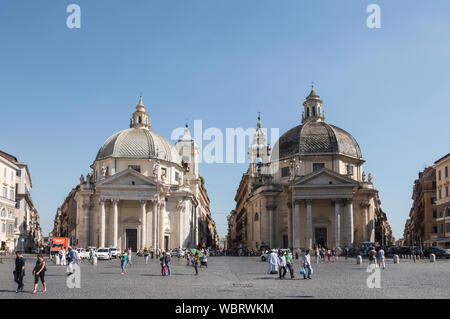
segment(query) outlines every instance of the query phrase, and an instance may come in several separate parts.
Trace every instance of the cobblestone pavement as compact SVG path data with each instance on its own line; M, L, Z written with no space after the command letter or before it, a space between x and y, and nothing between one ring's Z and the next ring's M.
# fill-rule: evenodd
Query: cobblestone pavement
M16 285L12 279L13 258L4 258L0 263L0 298L160 298L325 298L447 298L450 294L450 260L439 260L435 264L425 260L415 263L410 260L401 260L400 264L393 264L391 259L387 260L387 268L381 271L381 288L368 289L366 282L369 275L366 260L363 265L357 265L354 259L345 260L341 258L335 263L313 264L314 275L312 280L305 280L298 274L299 264L295 265L295 279L291 280L288 273L285 280L280 280L277 275L267 275L267 262L262 262L256 257L209 257L208 268L199 268L199 276L195 276L193 267L185 265L185 260L174 258L172 265L172 277L161 277L159 263L155 260L150 260L149 264L145 265L142 258L132 258L133 264L126 275L121 275L119 260L99 261L95 267L86 262L81 264L81 287L71 289L66 286L66 267L58 266L49 261L46 277L49 291L43 295L41 283L36 295L31 294L33 282L32 269L35 262L35 256L26 256L25 292L15 294Z

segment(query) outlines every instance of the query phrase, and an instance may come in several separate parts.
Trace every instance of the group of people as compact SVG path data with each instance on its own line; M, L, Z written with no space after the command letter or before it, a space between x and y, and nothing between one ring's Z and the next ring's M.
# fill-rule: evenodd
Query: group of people
M294 264L294 259L290 251L286 250L279 250L273 249L269 255L268 259L269 265L268 274L279 274L279 279L284 279L288 269L292 280L295 277ZM310 279L313 271L310 259L309 250L308 248L302 256L300 272L303 275L304 279Z
M386 267L385 260L385 252L382 247L379 247L376 251L374 247L370 247L369 250L369 265L371 264L375 264L375 267L379 267L383 269L387 268Z
M327 259L328 263L335 262L337 257L338 253L337 249L329 249L320 245L316 245L315 248L315 261L317 265L320 262L324 263Z
M36 263L33 269L32 274L34 277L34 288L32 292L33 294L37 293L38 284L40 279L43 286L43 293L47 293L47 287L45 279L45 273L47 270L46 263L42 255L38 253ZM13 272L14 276L14 280L18 285L17 290L16 288L16 293L23 292L24 288L25 266L25 259L20 251L16 251L15 268Z

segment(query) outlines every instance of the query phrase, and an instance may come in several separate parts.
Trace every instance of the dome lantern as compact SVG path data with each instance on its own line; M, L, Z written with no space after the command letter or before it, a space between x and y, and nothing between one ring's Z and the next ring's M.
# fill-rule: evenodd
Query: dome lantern
M305 102L303 102L304 110L303 114L302 115L302 123L304 123L308 121L316 121L320 122L325 120L324 114L322 108L323 101L319 99L321 98L315 93L314 88L314 84L313 82L310 94L307 96Z
M143 128L150 129L150 122L148 114L146 111L146 108L143 102L142 96L140 96L139 102L137 106L136 105L136 110L132 115L132 117L130 123L130 128Z

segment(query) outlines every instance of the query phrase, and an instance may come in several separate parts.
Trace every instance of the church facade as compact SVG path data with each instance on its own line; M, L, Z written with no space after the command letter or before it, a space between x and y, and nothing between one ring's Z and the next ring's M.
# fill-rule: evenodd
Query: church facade
M190 135L187 124L183 136L174 145L152 130L149 117L141 98L130 121L130 128L119 132L108 138L99 150L95 160L87 177L81 176L79 184L73 189L57 212L54 224L53 235L69 237L72 245L79 247L107 247L130 248L134 251L145 248L158 248L166 250L181 247L216 246L218 239L209 209L209 199L198 171L199 148ZM209 227L198 227L203 220L209 223ZM207 233L203 234L201 229L206 229Z
M236 207L228 217L228 246L235 249L288 248L298 249L311 248L317 245L333 248L355 247L364 242L383 242L378 237L391 231L386 219L386 214L381 210L378 192L374 187L371 174L366 177L363 167L364 162L360 148L356 140L348 133L339 127L326 123L320 98L313 89L303 104L304 110L302 115L301 124L289 130L281 136L272 149L267 143L266 136L259 116L256 132L250 145L249 154L249 168L242 178L235 197ZM379 227L389 228L380 230Z

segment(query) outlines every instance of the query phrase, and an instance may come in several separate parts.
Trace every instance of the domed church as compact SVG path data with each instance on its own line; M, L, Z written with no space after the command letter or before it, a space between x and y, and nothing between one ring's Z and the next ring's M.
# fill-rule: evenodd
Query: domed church
M134 251L145 248L158 248L167 250L180 247L215 246L218 241L214 222L211 217L209 209L209 199L198 171L198 158L200 149L191 137L187 124L183 136L174 145L152 130L149 116L141 98L130 121L130 128L120 131L108 138L100 148L86 178L82 175L79 184L72 191L59 209L55 218L54 235L69 237L72 245L79 247L117 247L121 249L130 248Z
M281 136L271 149L267 142L259 115L256 132L250 145L248 171L243 175L235 197L236 207L228 217L229 228L228 241L230 247L251 249L272 248L289 248L298 249L311 248L317 245L333 248L355 247L364 242L383 242L384 234L391 232L386 217L381 209L377 191L374 187L371 173L367 179L363 167L364 162L360 147L353 136L339 127L326 123L323 108L323 103L313 88L304 102L301 124L289 130Z

